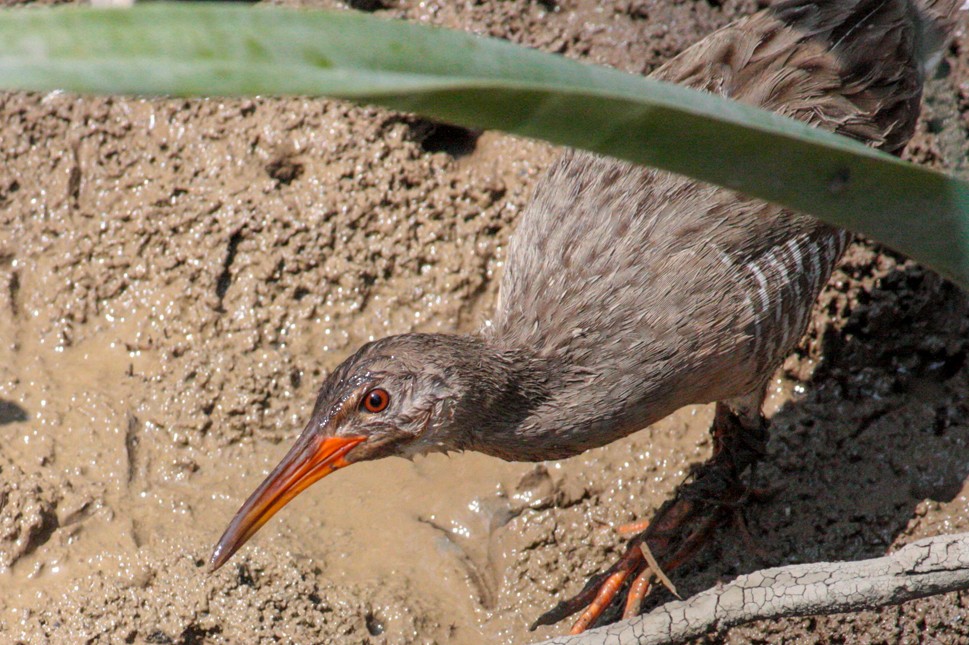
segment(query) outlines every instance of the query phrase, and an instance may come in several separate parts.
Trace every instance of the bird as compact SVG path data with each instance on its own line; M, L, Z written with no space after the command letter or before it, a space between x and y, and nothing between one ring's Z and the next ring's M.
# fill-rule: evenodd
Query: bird
M219 568L275 513L314 482L350 464L393 456L409 458L434 452L475 451L513 462L563 459L612 442L644 428L686 405L715 402L712 457L657 511L613 566L591 579L583 590L544 614L532 626L552 624L582 610L571 631L577 634L597 622L608 607L624 602L623 616L635 616L651 586L691 558L754 491L745 476L764 454L770 431L761 409L770 377L804 334L813 305L851 238L849 233L806 215L696 180L583 151L566 149L539 181L511 239L495 311L476 334L399 334L364 344L324 379L308 424L284 458L240 508L212 553L211 568ZM650 76L783 114L898 156L913 134L925 80L942 58L962 0L783 0L714 32L656 69Z

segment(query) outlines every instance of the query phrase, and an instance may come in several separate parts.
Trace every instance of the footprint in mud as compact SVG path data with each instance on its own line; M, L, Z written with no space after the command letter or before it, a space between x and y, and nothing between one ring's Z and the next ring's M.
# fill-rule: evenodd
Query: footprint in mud
M489 611L496 607L502 578L501 573L502 569L494 555L495 534L516 516L508 499L502 495L485 499L475 499L468 505L479 525L473 528L452 520L450 527L442 525L433 517L419 517L418 521L431 527L439 533L438 549L445 555L451 556L457 561L481 607Z
M418 521L431 527L439 534L438 549L444 555L453 557L482 608L488 611L496 609L507 570L504 553L509 545L509 537L503 529L513 520L526 511L539 511L555 507L568 507L587 497L584 491L572 486L561 473L551 473L545 465L537 465L521 477L510 496L499 492L493 496L475 498L467 506L472 515L464 522L452 518L448 525L434 516L419 517Z

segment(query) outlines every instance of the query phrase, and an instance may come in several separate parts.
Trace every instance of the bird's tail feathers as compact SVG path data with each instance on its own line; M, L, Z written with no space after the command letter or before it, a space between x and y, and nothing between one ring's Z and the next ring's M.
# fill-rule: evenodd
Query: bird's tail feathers
M912 0L922 26L920 33L922 37L918 45L918 57L921 62L923 71L926 76L932 75L940 63L953 33L959 11L969 11L969 0Z

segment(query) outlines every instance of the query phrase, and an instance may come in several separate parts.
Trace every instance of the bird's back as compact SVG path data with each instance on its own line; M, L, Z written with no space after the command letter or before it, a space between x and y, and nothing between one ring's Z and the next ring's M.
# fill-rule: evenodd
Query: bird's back
M597 383L596 398L613 398L624 418L601 420L615 426L650 422L685 404L742 395L757 387L802 335L813 303L847 242L847 234L808 217L686 178L582 152L566 151L540 182L510 245L497 311L488 335L499 343L523 347L576 367ZM812 3L789 0L721 29L655 71L653 77L715 93L785 114L897 154L908 143L918 114L926 59L933 53L933 33L945 34L936 19L954 13L956 1L922 3L920 11L909 0L864 0Z

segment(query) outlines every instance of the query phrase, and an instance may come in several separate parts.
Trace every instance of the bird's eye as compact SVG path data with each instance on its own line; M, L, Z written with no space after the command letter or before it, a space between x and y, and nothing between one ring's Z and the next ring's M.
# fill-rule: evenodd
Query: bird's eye
M369 391L363 398L360 406L366 411L372 413L377 413L383 411L389 404L390 400L390 396L386 390L380 388L376 388Z

